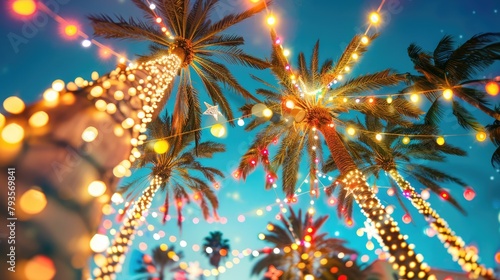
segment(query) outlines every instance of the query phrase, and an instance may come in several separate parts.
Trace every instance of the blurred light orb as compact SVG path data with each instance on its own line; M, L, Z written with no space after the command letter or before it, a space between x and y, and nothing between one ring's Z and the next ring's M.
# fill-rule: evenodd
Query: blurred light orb
M94 197L98 197L104 194L106 190L106 184L102 181L97 180L92 182L88 185L88 189L87 189L89 194Z
M53 82L51 86L53 90L54 90L58 92L62 91L64 89L65 85L64 81L63 81L59 79Z
M376 12L372 12L370 15L370 22L376 24L380 22L380 15Z
M377 141L381 141L383 137L381 134L377 133L375 137Z
M422 199L426 200L430 198L430 192L428 190L424 189L423 191L422 189L421 195L420 193Z
M22 16L29 16L35 13L36 11L36 4L34 0L17 0L12 2L12 8L15 13Z
M387 193L389 196L394 196L395 195L395 191L394 188L390 187L392 188L388 188Z
M47 201L44 193L37 189L32 188L24 193L21 197L20 200L20 206L23 212L32 215L40 213L46 206L47 205Z
M414 93L412 95L411 93L410 100L415 103L419 101L419 95Z
M357 60L359 57L360 56L356 53L353 53L351 56L353 60Z
M361 43L365 45L367 45L369 42L369 38L367 36L363 36L361 39Z
M52 260L45 256L41 255L37 255L31 259L27 262L24 268L24 275L27 280L49 280L54 278L56 271L55 266Z
M244 126L245 123L243 119L239 118L237 121L238 126Z
M481 131L477 133L476 136L476 140L480 142L482 142L486 140L487 136L486 132L482 131Z
M271 109L267 108L263 110L262 113L263 117L267 118L271 118L273 115L273 111Z
M286 49L283 50L283 55L286 57L290 55L290 50Z
M371 251L373 250L375 246L373 242L370 240L368 240L366 244L366 248Z
M276 23L276 19L273 15L269 15L267 18L267 20L266 20L268 25L272 26Z
M98 131L95 127L91 126L89 126L83 131L81 136L84 141L87 142L91 142L95 140L96 139L98 135Z
M6 98L3 103L3 106L6 111L12 114L18 114L24 111L25 107L25 106L24 102L18 97L16 96L12 96L7 98Z
M24 128L19 125L15 123L10 123L3 128L1 136L4 141L10 144L16 144L22 141L24 137Z
M90 241L90 247L93 252L98 253L104 252L109 246L110 244L110 242L107 236L102 234L95 234Z
M49 117L47 113L43 111L38 111L31 116L28 121L31 127L33 127L37 128L45 126L48 122L49 121Z
M412 220L411 216L409 216L411 215L407 213L403 215L402 219L405 224L409 224Z
M497 252L495 255L495 262L499 264L500 264L500 252Z
M58 100L60 95L59 92L54 90L55 89L49 88L51 89L47 89L43 94L43 99L46 101L51 103L56 101Z
M0 129L5 125L6 119L4 115L0 113Z
M467 187L464 191L463 195L466 200L470 201L474 199L476 195L476 194L473 188L469 187Z
M64 27L64 34L69 37L74 37L78 32L78 27L76 25L72 24L69 24Z
M316 278L312 275L310 274L306 274L308 275L305 275L304 280L313 280Z
M253 105L251 109L251 112L254 116L259 117L263 117L263 111L268 108L267 107L266 105L261 103L256 103L258 104Z
M92 43L89 39L84 39L86 40L83 40L81 44L82 44L82 46L86 48L90 47Z
M165 140L160 140L155 142L153 148L155 152L155 153L159 154L163 154L167 152L169 148L169 143Z
M349 135L353 136L356 132L356 130L354 128L350 127L347 129L348 136Z
M291 109L293 109L295 106L294 102L291 100L287 100L285 103L286 108Z
M221 124L216 124L211 127L210 131L212 135L218 138L225 136L226 132L226 131L225 127Z
M492 96L495 96L499 94L500 88L497 82L491 81L492 82L488 82L485 86L485 89L488 94Z
M386 101L389 105L390 104L393 102L393 99L390 95L389 97L387 97Z
M390 205L388 205L385 209L388 214L392 214L394 211L394 206Z
M447 100L451 100L453 96L453 91L450 89L445 89L443 92L443 98Z
M441 136L436 139L436 143L441 146L445 144L445 140L444 137Z
M406 145L410 143L410 138L407 136L405 136L404 138L403 136L402 143Z

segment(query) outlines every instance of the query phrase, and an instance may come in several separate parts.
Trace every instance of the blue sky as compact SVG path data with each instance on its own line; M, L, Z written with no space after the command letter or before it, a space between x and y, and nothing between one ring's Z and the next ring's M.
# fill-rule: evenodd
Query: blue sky
M208 262L201 253L192 251L192 245L202 243L203 237L213 230L221 230L230 241L233 250L257 249L266 245L257 238L258 233L264 232L267 223L274 220L279 208L275 203L276 198L283 198L281 191L265 191L263 185L263 173L259 170L250 175L246 182L235 181L231 176L240 155L244 153L253 136L237 126L229 129L227 138L220 140L227 145L227 152L207 162L227 173L218 192L220 203L219 215L227 219L227 223L192 222L194 218L201 218L200 211L192 205L185 209L186 220L181 234L173 221L164 226L160 224L161 214L156 219L151 214L140 230L145 233L135 239L132 251L139 250L138 245L143 241L147 246L146 253L161 243L171 244L167 237L176 236L176 247L180 248L179 241L184 239L188 245L184 250L188 262L199 261L202 268L208 268ZM442 0L387 0L382 10L383 20L379 37L371 44L367 53L353 71L352 76L389 68L402 72L414 72L405 50L413 41L430 51L443 35L450 34L462 43L476 33L500 31L500 2L492 0L460 1ZM60 36L58 24L50 17L21 21L10 16L4 9L4 16L0 17L0 54L0 96L2 100L11 95L17 95L29 103L38 99L54 79L73 80L80 75L88 79L92 70L104 74L114 67L115 60L100 60L96 47L83 48L78 41L67 41ZM453 186L445 186L462 204L469 215L464 216L435 196L430 197L433 206L467 244L478 246L481 262L490 267L494 266L494 254L500 250L500 173L490 165L489 159L494 147L489 142L480 143L472 136L447 137L449 142L466 149L470 155L465 158L450 157L446 163L432 165L460 177L476 190L477 196L473 201L466 201L462 194L463 190ZM302 50L308 57L315 42L319 39L321 59L338 58L347 42L356 34L365 30L368 14L379 6L379 1L276 0L271 8L278 18L276 29L294 58ZM86 34L92 34L86 15L97 13L138 15L132 3L126 0L51 0L57 4L59 16L77 21ZM402 232L410 236L409 240L416 245L416 251L422 253L430 266L453 270L460 270L436 238L430 238L424 234L426 224L421 217L415 216L414 223L407 225L401 223ZM365 248L366 238L356 236L356 229L364 225L358 208L355 208L355 225L350 229L334 215L334 207L329 207L323 194L314 204L319 216L332 214L323 230L348 240L351 247L359 251L359 255L367 254L372 262L375 254ZM245 50L262 58L270 54L270 41L263 14L233 28L228 32L243 34L246 40ZM105 41L98 39L130 57L145 52L144 44L121 41ZM241 263L228 270L220 279L250 279L250 258L243 258ZM237 79L251 91L259 86L247 74L251 72L272 81L268 72L249 71L234 67ZM217 19L222 13L240 11L250 1L222 0L214 15ZM467 132L458 127L450 111L441 126L445 134L462 134ZM383 187L388 185L388 181L384 179L377 183L381 187L380 198L386 205L397 204L394 198L386 195ZM500 68L498 63L482 74L489 79L500 75ZM310 200L305 194L294 207L308 208ZM472 110L484 125L491 121L481 112ZM230 97L234 110L244 103L242 99ZM403 211L397 206L393 217L400 222ZM219 141L207 131L202 135L205 140ZM20 44L12 44L10 40L14 35L23 38ZM152 236L162 230L166 237L156 240ZM163 199L159 198L151 211L157 210ZM493 104L500 104L499 96L490 98ZM203 116L204 123L209 125L211 116ZM245 215L245 223L238 222L238 215ZM265 213L261 217L255 213L259 208ZM130 279L124 275L131 271L125 269L121 279ZM154 225L153 231L147 230L147 225ZM205 95L201 100L211 103Z

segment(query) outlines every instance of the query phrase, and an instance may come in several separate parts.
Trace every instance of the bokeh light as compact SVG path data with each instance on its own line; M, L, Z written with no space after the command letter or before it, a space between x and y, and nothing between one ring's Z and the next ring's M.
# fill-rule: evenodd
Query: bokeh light
M155 153L159 154L163 154L167 152L169 148L169 143L165 140L159 140L155 142L154 145L153 150L154 148Z
M496 96L499 93L500 89L500 88L497 82L491 81L492 82L488 82L485 86L485 89L488 94L492 96Z
M47 205L47 201L44 193L37 189L33 188L27 191L21 196L20 201L20 206L22 211L28 214L32 215L40 213L46 206Z
M23 16L28 16L33 15L36 11L37 7L35 1L33 0L16 0L12 2L12 10L17 14Z
M19 125L15 123L10 123L3 128L1 136L4 141L11 144L16 144L22 141L24 137L24 128Z
M210 130L211 134L216 137L219 138L223 137L226 133L226 131L225 127L221 124L216 124L212 126Z
M18 114L23 112L25 108L25 104L24 103L20 98L15 96L11 96L11 97L6 98L3 103L3 106L6 111L12 114Z
M31 127L33 127L37 128L45 126L48 122L49 121L49 117L47 113L43 111L41 111L34 113L29 119L29 121L28 121Z
M97 253L99 253L103 252L109 247L110 243L109 238L105 235L101 234L97 233L99 234L95 234L90 241L90 246L91 250Z
M34 257L28 261L24 268L24 274L27 280L48 280L52 279L55 275L56 271L53 261L48 257L41 255L39 255Z
M106 190L106 184L102 181L97 180L92 182L88 185L88 192L91 196L96 197L98 197L104 194Z

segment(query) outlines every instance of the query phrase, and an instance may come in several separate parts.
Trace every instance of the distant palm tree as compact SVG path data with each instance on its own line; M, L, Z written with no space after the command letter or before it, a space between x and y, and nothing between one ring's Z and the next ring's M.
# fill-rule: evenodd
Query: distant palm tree
M301 209L296 215L292 208L288 208L290 213L287 219L283 214L280 220L281 224L269 223L267 227L268 233L266 232L264 241L268 242L270 247L260 250L260 257L254 265L252 269L252 275L258 275L272 266L283 271L282 279L295 280L303 280L306 275L312 275L317 279L335 279L334 275L338 276L344 274L350 279L361 279L365 276L363 271L353 262L346 266L350 255L357 253L353 250L345 247L346 240L334 238L327 238L327 233L322 233L321 228L329 217L327 216L322 216L315 219L307 212L303 217ZM333 266L338 268L332 271ZM276 249L280 250L277 252L273 251ZM339 253L344 256L339 257Z
M496 149L493 154L491 161L492 165L497 168L500 168L500 122L499 120L495 120L492 124L486 126L486 130L488 131L489 137L492 142L496 147ZM499 113L500 115L500 108L496 108L496 109Z
M143 157L138 160L137 167L146 167L151 169L151 182L148 187L143 190L141 195L135 202L133 208L128 213L118 233L115 237L112 246L107 250L108 262L106 266L101 267L96 279L101 279L107 275L112 275L116 270L116 266L122 262L141 218L151 205L154 195L159 191L163 191L165 195L163 222L165 223L170 203L174 200L178 218L177 222L179 227L181 226L183 204L193 199L198 202L206 219L210 214L209 203L212 207L215 215L218 207L218 201L208 182L216 183L217 177L224 177L223 173L215 168L202 165L195 157L195 149L199 158L210 158L216 153L225 151L224 145L211 142L202 142L196 147L191 146L195 136L191 133L184 133L178 137L170 138L177 134L172 125L172 117L155 118L148 128L152 139L158 139L141 147ZM159 154L154 150L155 142L167 138L170 142L170 147L165 153ZM140 188L140 184L132 183L122 188L121 192L137 192ZM194 175L201 175L201 178Z
M256 166L257 162L262 162L267 173L266 188L271 188L277 181L276 171L281 168L281 180L283 189L287 196L292 196L297 188L298 174L300 163L306 161L309 168L308 175L311 195L319 195L317 172L322 161L323 149L318 133L322 135L328 149L339 169L346 187L344 191L352 192L352 196L368 220L376 221L378 234L399 267L405 267L405 276L428 278L428 269L421 265L412 249L407 246L400 246L400 232L394 221L369 187L363 174L358 168L336 129L344 123L339 117L341 113L352 111L375 116L402 125L412 125L405 117L418 117L423 113L402 96L396 97L390 105L385 99L372 97L370 103L365 95L384 87L394 86L405 80L405 75L396 74L389 69L344 80L345 71L354 67L355 61L353 57L358 58L367 50L366 46L361 43L363 35L354 37L335 65L330 59L319 65L319 42L315 45L312 52L311 60L308 64L303 53L298 54L298 70L292 73L279 44L274 44L271 60L273 74L278 79L279 87L275 87L263 81L269 88L256 90L267 99L262 103L275 113L270 122L264 117L257 117L250 122L246 129L251 130L261 125L265 125L257 135L247 151L241 158L239 166L233 176L244 179ZM269 159L268 145L281 139L274 159ZM254 112L263 105L249 104L241 108L245 114L250 114L253 108ZM272 32L272 42L276 42L276 36ZM411 261L418 265L409 267ZM358 96L364 100L356 100Z
M451 195L439 185L446 182L454 183L466 188L467 184L460 179L437 169L428 166L428 162L444 162L447 155L466 156L466 151L448 144L438 145L434 139L426 137L419 138L418 135L436 135L438 132L435 126L426 124L409 127L402 127L389 123L385 124L378 119L367 115L364 123L359 121L351 125L361 130L384 133L384 137L380 140L375 139L374 134L359 134L357 141L348 141L347 145L351 152L357 154L357 163L365 174L374 175L377 179L382 171L392 179L391 184L400 189L403 196L410 200L412 204L429 222L431 226L436 232L437 236L456 260L468 272L475 269L471 267L480 267L486 274L486 267L478 265L478 255L465 249L465 242L451 230L448 224L431 206L429 202L424 201L402 174L408 175L436 194L440 196L445 192L447 200L463 213L466 212ZM324 172L332 172L335 168L335 162L330 158L324 166ZM341 205L349 202L349 198L339 198L339 209L350 209L350 205ZM411 142L403 143L410 138L404 139L398 135L417 135ZM402 206L406 209L401 199Z
M203 249L203 254L209 258L209 263L216 269L218 269L220 264L221 260L227 257L230 249L229 240L222 237L223 233L219 231L210 232L208 236L204 238ZM219 278L219 274L216 277L217 280Z
M147 279L165 280L166 271L175 271L180 269L178 264L181 259L183 259L184 255L182 251L175 251L175 247L172 246L163 251L161 247L155 247L152 252L152 257L147 255L143 256L142 264L141 268L136 271L136 273L144 274L148 274ZM154 268L154 274L151 270L151 267Z
M483 127L469 110L460 104L456 99L463 101L487 114L495 120L500 122L500 109L490 108L485 91L470 86L478 83L483 84L488 83L489 79L476 80L477 76L484 70L500 59L500 33L484 33L475 35L458 47L451 36L447 35L442 38L432 53L425 51L416 44L411 44L408 48L408 54L416 70L420 75L410 76L414 84L406 90L423 91L424 95L432 102L430 109L439 117L443 117L441 99L444 90L450 89L455 100L452 100L452 111L456 118L459 125L466 129L473 129L477 131L484 131ZM500 164L500 152L496 151L492 159L492 163Z

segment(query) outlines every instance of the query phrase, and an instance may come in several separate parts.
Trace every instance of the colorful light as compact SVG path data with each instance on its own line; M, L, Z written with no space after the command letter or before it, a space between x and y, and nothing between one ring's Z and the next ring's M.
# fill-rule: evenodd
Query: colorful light
M440 136L436 139L436 143L441 146L445 144L445 140L444 137Z
M421 191L421 195L420 193L422 199L426 200L430 198L430 192L426 189L425 189Z
M443 190L442 190L439 195L440 195L441 198L445 200L448 200L450 195L449 194L447 191Z
M159 154L163 154L167 152L169 148L169 143L165 140L159 140L155 142L153 148L155 152L155 153Z
M47 102L52 103L56 102L59 98L60 95L59 92L54 90L55 89L49 88L51 89L47 89L43 94L43 99Z
M402 143L406 145L410 143L410 138L407 136L405 136L404 138L403 136Z
M55 266L52 260L45 256L41 255L37 255L31 259L27 262L24 268L24 275L27 280L49 280L54 278L56 271Z
M35 13L37 7L35 1L31 0L17 0L12 3L12 7L13 11L19 15L24 16L29 16Z
M361 39L361 43L365 45L367 45L369 42L369 38L367 36L363 36Z
M30 189L23 194L20 199L20 206L23 212L32 215L40 213L46 206L47 205L47 201L44 193L39 190L35 189Z
M23 140L24 136L24 129L19 125L15 123L10 123L3 128L1 136L4 141L11 144L15 144L18 143Z
M499 92L500 90L499 86L497 82L491 81L492 82L488 82L485 86L485 89L488 94L492 96L496 96Z
M3 106L6 111L12 114L18 114L24 111L25 107L25 104L19 97L13 96L10 97L6 98L3 103Z
M70 38L75 37L76 34L77 36L78 31L78 27L76 25L72 24L69 24L64 27L64 34Z
M407 213L403 215L402 219L405 224L409 224L412 220L411 216L409 216L411 215Z
M482 131L481 131L477 133L476 136L477 141L482 142L486 140L487 136L486 132Z
M212 135L218 138L222 137L226 134L226 130L224 126L221 124L216 124L211 127L210 131Z
M354 128L350 127L347 129L348 136L349 135L353 136L356 132L356 130Z
M463 195L466 200L470 201L474 199L476 194L473 188L469 187L467 187L464 191Z
M447 100L451 100L453 96L453 91L450 89L445 89L443 92L443 98L445 98Z
M6 119L4 115L0 113L0 129L3 128L4 124L5 126Z

